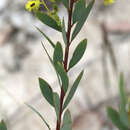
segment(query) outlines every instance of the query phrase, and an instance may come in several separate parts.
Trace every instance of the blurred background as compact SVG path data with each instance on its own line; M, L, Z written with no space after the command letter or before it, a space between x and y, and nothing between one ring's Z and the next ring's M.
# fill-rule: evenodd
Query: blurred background
M40 22L31 14L24 10L24 5L27 0L1 0L0 3L0 119L5 119L9 130L38 130L36 129L43 130L47 129L39 117L23 103L27 103L35 107L45 118L51 125L51 128L55 129L55 123L56 119L54 111L41 95L38 83L38 77L41 77L45 79L52 85L53 89L59 92L59 88L53 67L51 65L41 45L42 40L51 55L53 54L52 48L48 43L35 28L37 26L41 28L46 34L51 36L51 39L55 42L62 39L61 34L47 27ZM70 86L83 68L85 69L85 74L73 99L69 106L72 115L73 123L73 130L116 130L106 116L106 107L110 105L117 109L119 102L119 78L120 72L124 73L127 92L129 96L130 88L130 16L130 0L115 0L115 4L105 7L103 4L103 0L96 0L95 6L83 28L71 47L69 59L70 59L77 44L84 38L88 38L88 43L87 50L83 58L69 73L70 79ZM59 14L62 19L63 15L67 22L67 14L65 8L59 3Z

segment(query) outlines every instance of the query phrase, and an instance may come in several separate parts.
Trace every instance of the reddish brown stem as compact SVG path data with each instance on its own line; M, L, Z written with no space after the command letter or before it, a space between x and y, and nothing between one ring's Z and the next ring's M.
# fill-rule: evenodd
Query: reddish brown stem
M60 130L61 122L61 118L63 110L62 112L62 110L64 97L64 92L62 88L61 89L60 102L60 109L59 120L57 120L57 123L56 130Z
M66 37L67 35L67 45L65 49L65 55L63 65L64 63L64 68L66 72L68 71L67 67L68 61L69 50L70 44L71 43L70 40L71 31L72 25L72 14L73 8L74 0L70 0L70 6L68 12L68 27ZM65 96L63 88L61 87L60 102L60 107L59 120L57 120L56 130L60 130L61 126L62 117L63 107L64 96Z
M72 25L71 21L72 23L72 14L73 8L74 0L70 0L70 10L68 10L68 16L69 14L68 19L68 25L67 38L67 45L65 51L64 65L64 68L66 71L67 72L68 56L69 52L69 47L71 42L70 41L70 37Z

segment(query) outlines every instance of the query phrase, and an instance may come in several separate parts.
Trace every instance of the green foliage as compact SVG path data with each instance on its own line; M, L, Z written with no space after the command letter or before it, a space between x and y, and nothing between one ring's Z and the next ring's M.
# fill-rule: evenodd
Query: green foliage
M124 88L125 87L124 84L124 78L122 72L120 76L120 81L119 86L120 84L120 90L121 102L125 108L125 105L126 107L127 101L126 96Z
M120 90L121 104L119 109L120 115L120 119L123 124L127 127L129 126L128 117L128 115L126 109L127 101L125 92L124 87L124 78L122 73L120 76Z
M50 15L56 22L59 27L61 27L61 22L59 17L57 13L57 12L54 11L50 13L52 14Z
M75 40L74 39L80 31L82 28L88 16L89 15L92 8L94 4L94 0L92 0L87 7L87 8L84 9L84 7L81 9L82 13L83 14L80 14L79 18L77 18L76 14L78 11L77 10L79 9L75 9L75 14L74 12L75 15L73 15L73 22L74 24L77 20L78 21L74 30L72 34L72 38L71 41ZM82 4L85 2L82 0L83 3Z
M39 79L39 83L42 94L48 102L49 103L53 106L54 106L53 97L53 92L50 86L44 79L40 78Z
M81 59L86 49L87 43L87 39L85 39L79 43L74 52L71 60L70 61L69 66L69 70L71 68L78 63Z
M121 103L119 111L120 115L120 119L121 121L124 125L125 126L128 128L129 127L128 114L126 110L126 107L125 109Z
M61 26L59 26L55 20L50 16L43 12L36 12L36 15L39 20L43 23L56 30L61 32Z
M45 2L44 3L44 0L40 1L29 1L26 6L26 7L29 11L33 11L35 15L42 23L59 32L62 34L62 37L65 44L65 48L63 48L61 42L57 41L56 46L53 41L40 29L36 27L39 32L44 36L52 47L54 52L53 54L53 58L52 59L48 52L43 43L42 44L45 51L48 57L56 72L60 87L61 92L60 94L60 98L59 95L55 92L53 92L53 90L49 84L44 79L40 78L39 79L39 85L43 96L47 101L55 110L57 118L57 125L59 125L56 130L72 130L72 124L71 115L69 111L70 110L66 110L63 117L63 122L62 120L62 116L63 112L70 102L74 95L82 78L83 74L83 71L79 74L69 91L67 97L66 94L69 86L69 82L68 71L72 68L80 61L84 54L87 46L87 39L82 40L77 46L69 63L68 65L69 49L69 48L72 43L72 42L81 30L89 15L91 11L94 4L95 0L91 0L86 7L86 0L61 0L62 4L64 5L67 10L68 14L68 27L66 32L66 26L63 18L62 24L60 18L58 15L58 7L56 2L60 1L58 0L50 0L53 4L53 10L50 11ZM110 107L107 108L107 113L112 122L118 129L123 130L130 130L130 121L128 115L129 112L130 114L130 108L126 109L128 104L129 104L126 95L124 88L124 81L123 76L121 73L120 80L120 91L121 103L118 111ZM49 130L51 130L50 126L48 124L41 114L34 108L31 106L27 104L27 106L33 110L42 120L45 123ZM0 130L7 130L7 128L3 120L0 123ZM41 3L44 6L47 12L46 13L39 10ZM73 25L75 25L75 29L72 29ZM111 2L112 4L112 1L108 1L109 3ZM65 54L64 52L63 50L65 50Z
M49 125L45 120L41 114L33 107L28 104L26 104L29 108L33 110L42 120L46 125L47 126L49 130L51 130L50 126ZM0 130L1 130L1 129L0 128Z
M57 117L58 121L59 120L59 116L60 108L60 99L58 94L57 93L53 93L53 97L55 109Z
M127 104L129 104L127 98L126 99L126 94L124 88L124 78L122 73L121 72L120 79L120 85L119 83L120 89L120 93L121 101L119 109L119 112L118 112L112 108L110 107L107 108L107 112L108 116L111 120L114 125L118 128L120 129L118 130L129 130L130 128L130 121L128 115L129 111L128 113L129 110L130 112L129 107L127 111Z
M63 118L63 124L61 130L72 130L72 124L71 115L69 111L70 110L66 110L66 111Z
M54 64L57 64L59 61L62 65L63 59L63 53L62 46L60 42L57 42L57 43L54 50L53 59Z
M127 130L129 129L125 127L123 123L122 125L122 122L121 122L119 113L117 111L110 107L108 107L107 110L108 117L109 117L114 125L121 130Z
M57 125L59 125L56 130L72 130L72 123L71 116L69 110L66 110L63 117L63 122L62 119L62 114L65 109L68 105L73 97L77 89L81 79L83 75L83 70L77 77L69 91L67 97L66 95L69 85L69 78L67 74L70 69L72 68L80 61L84 54L87 46L87 40L85 39L80 42L76 48L70 61L68 66L69 48L72 43L72 42L81 30L89 15L91 11L94 4L95 0L91 0L86 7L86 0L61 0L62 4L64 5L67 10L68 14L68 26L67 31L66 31L64 19L63 18L62 24L60 18L58 15L58 7L56 2L60 1L58 0L50 0L53 4L53 10L50 11L46 4L44 1L33 1L33 6L30 0L26 6L29 12L30 11L34 11L36 17L44 24L61 33L62 35L63 40L65 44L65 48L63 50L61 42L57 41L56 46L53 42L43 31L36 27L39 32L44 36L53 48L54 53L53 54L53 58L50 56L43 43L42 44L45 51L48 57L56 72L58 79L61 91L60 96L55 92L53 92L53 90L49 84L43 79L39 78L39 83L42 94L49 104L53 105L52 106L55 110L57 118ZM107 107L107 113L112 122L118 129L123 130L130 130L130 115L128 115L130 112L130 107L124 88L124 81L123 76L121 73L120 80L120 91L121 103L119 109L119 111L117 111L111 107ZM40 117L47 126L49 130L51 130L49 125L48 124L42 116L36 109L29 105L26 105L29 107ZM46 13L39 11L39 6L40 8L41 2L47 11L47 13ZM2 121L0 124L0 130L7 130L5 123ZM104 2L112 3L113 1L110 0L106 1L104 0ZM73 25L75 25L75 29L72 29ZM67 98L64 100L65 96ZM62 51L65 50L65 53ZM61 123L62 121L62 125L61 127ZM128 110L127 108L128 105Z
M55 67L56 67L56 70L59 75L62 82L62 86L64 91L64 93L66 93L68 88L69 82L69 81L66 71L65 71L63 66L59 61Z
M61 1L66 8L69 9L69 0L61 0Z
M43 49L45 50L45 51L52 65L55 70L58 80L61 92L60 94L60 98L56 91L55 93L49 84L48 83L48 82L41 78L39 78L39 85L43 96L47 101L55 110L57 118L57 127L56 125L57 130L72 130L72 125L71 116L69 110L66 110L63 117L63 122L62 120L62 116L63 112L70 102L74 95L77 89L81 79L83 75L83 71L78 75L72 86L69 90L67 97L66 94L69 86L69 82L68 71L72 68L80 61L84 54L87 46L87 40L85 39L80 42L77 46L69 63L68 64L69 56L69 48L72 43L72 42L82 28L88 16L89 15L94 3L94 0L90 1L90 2L86 8L86 0L61 0L62 4L64 5L67 10L68 16L68 25L66 26L63 18L62 24L60 18L58 15L58 7L57 2L59 2L59 0L51 0L53 9L51 10L50 11L46 4L43 0L41 1L34 1L37 3L41 3L37 5L32 5L37 9L34 13L37 18L44 24L57 31L61 33L63 40L65 44L65 48L62 47L62 43L58 41L56 44L40 29L36 27L38 31L42 34L44 38L46 38L49 43L52 47L54 53L52 58L42 42ZM29 107L40 117L47 126L49 130L51 130L49 125L48 124L42 116L36 109L29 105L26 105ZM39 10L40 5L41 4L44 6L47 12L46 13ZM31 2L30 2L26 5L29 6L29 11L34 10L32 6ZM73 29L72 29L74 24L75 24L75 28ZM67 29L66 31L66 27L68 27Z
M73 24L79 21L80 21L80 20L82 17L82 13L85 11L86 7L85 8L86 4L86 0L78 0L75 5L74 11L73 14L73 18L72 16L73 20ZM82 8L81 9L81 7L82 7Z
M7 130L7 128L5 122L2 120L0 123L0 130Z
M57 13L58 13L58 6L55 2L53 5L53 11Z
M62 25L62 36L65 44L67 47L67 40L65 27L64 19L63 18Z
M72 88L71 88L67 97L64 104L63 109L65 109L71 100L75 93L79 84L81 79L83 75L83 70L76 79L72 86Z

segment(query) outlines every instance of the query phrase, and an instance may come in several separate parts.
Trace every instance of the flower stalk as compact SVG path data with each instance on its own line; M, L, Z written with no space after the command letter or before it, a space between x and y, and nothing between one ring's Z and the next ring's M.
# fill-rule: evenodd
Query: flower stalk
M70 9L68 9L68 29L66 34L67 40L67 45L65 49L65 53L64 62L63 61L65 71L67 72L68 70L67 66L68 62L69 49L70 45L71 41L70 43L70 39L72 24L72 14L74 2L74 0L70 0ZM59 121L57 120L56 130L60 130L61 126L61 121L63 109L63 105L64 97L65 95L62 87L61 87L60 102L60 108Z

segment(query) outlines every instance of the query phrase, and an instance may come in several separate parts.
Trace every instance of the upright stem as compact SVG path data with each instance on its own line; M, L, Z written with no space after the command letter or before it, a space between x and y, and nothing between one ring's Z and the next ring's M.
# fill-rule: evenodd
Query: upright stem
M71 42L70 41L70 37L72 25L72 14L73 8L74 0L70 0L70 10L68 10L68 28L66 36L67 34L67 45L65 51L64 65L64 68L66 71L67 72L68 56L69 52L69 47Z
M63 65L64 63L64 68L67 73L68 70L67 66L68 62L68 58L69 52L70 42L71 44L70 39L72 24L72 14L74 2L74 0L70 0L70 4L68 12L68 22L67 35L66 33L67 39L67 45L65 49L65 54L64 61ZM60 102L60 109L59 120L57 120L56 130L60 130L61 126L62 114L63 110L63 106L64 96L65 96L63 88L61 87Z

